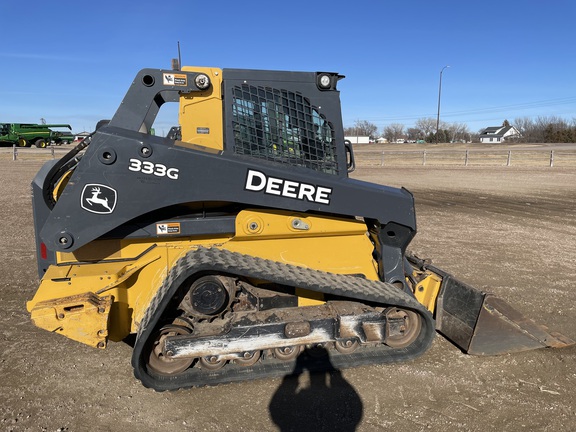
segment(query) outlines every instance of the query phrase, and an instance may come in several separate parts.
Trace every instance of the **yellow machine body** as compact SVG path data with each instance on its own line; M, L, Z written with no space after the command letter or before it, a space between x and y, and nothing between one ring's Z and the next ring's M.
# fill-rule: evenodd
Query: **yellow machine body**
M189 251L200 246L219 248L288 264L340 274L364 275L367 279L378 280L377 266L372 257L373 246L366 234L366 225L361 221L311 216L299 213L244 210L236 218L236 236L192 241L176 237L162 241L148 242L124 240L105 240L94 242L72 253L58 253L58 265L50 266L42 280L36 295L27 305L35 324L39 327L62 334L72 339L100 348L105 347L105 334L110 340L118 341L137 331L142 317L168 272L179 258ZM323 302L320 293L298 290L299 305L313 305Z
M183 94L180 98L179 119L179 123L181 126L182 144L191 143L215 150L223 150L224 135L223 130L222 95L222 70L217 68L195 67L184 67L183 70L195 71L204 73L209 76L213 84L210 88L203 92Z

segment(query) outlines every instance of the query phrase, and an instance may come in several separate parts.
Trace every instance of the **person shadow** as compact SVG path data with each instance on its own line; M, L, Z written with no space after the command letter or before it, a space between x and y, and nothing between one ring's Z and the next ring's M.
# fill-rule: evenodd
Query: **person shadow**
M313 353L305 351L298 356L295 367L292 374L285 376L272 398L269 405L269 409L272 420L279 428L281 432L300 431L355 431L363 416L363 404L360 397L353 387L343 377L340 370L332 365L328 352L323 348L314 348ZM303 376L306 370L309 374L309 382L308 386L302 386Z

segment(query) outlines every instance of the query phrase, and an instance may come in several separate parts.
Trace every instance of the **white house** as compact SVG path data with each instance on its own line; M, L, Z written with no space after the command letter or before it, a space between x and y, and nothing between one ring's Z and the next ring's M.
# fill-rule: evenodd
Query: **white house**
M480 143L499 143L504 142L506 138L519 137L520 135L519 131L513 126L500 126L496 127L488 127L480 132Z

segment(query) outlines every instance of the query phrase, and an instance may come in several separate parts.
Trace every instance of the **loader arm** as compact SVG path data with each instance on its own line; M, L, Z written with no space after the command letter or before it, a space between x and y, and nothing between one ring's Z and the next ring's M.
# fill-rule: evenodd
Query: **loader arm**
M408 191L320 173L311 173L305 169L293 168L290 173L271 164L265 165L252 159L223 152L213 153L198 149L179 146L171 141L109 126L101 129L94 137L39 234L49 248L61 251L73 251L120 226L146 213L184 203L221 202L244 206L260 206L294 211L327 213L342 216L357 216L378 221L382 226L393 222L406 228L410 234L402 239L407 245L416 229L413 198ZM114 209L85 210L82 218L66 218L81 207L92 194L91 185L103 185L111 192L110 203L114 202ZM143 140L150 155L143 158Z

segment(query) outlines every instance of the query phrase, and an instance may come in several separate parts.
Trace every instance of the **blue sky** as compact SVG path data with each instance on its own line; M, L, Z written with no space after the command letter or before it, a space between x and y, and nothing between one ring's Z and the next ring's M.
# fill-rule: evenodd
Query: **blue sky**
M443 121L466 123L472 131L520 117L557 116L571 120L576 117L576 2L569 0L454 1L450 0L354 1L210 1L184 0L177 2L102 0L98 2L62 1L55 2L2 0L0 11L2 25L0 41L0 122L39 122L41 117L50 123L71 123L74 131L92 130L98 120L112 116L138 70L146 67L169 68L180 40L183 65L263 69L335 71L347 76L340 84L344 126L352 126L356 120L367 120L382 128L391 123L401 123L410 128L419 117L437 117L439 73L446 64L451 66L443 72L441 117ZM168 111L157 125L166 132L173 122Z

